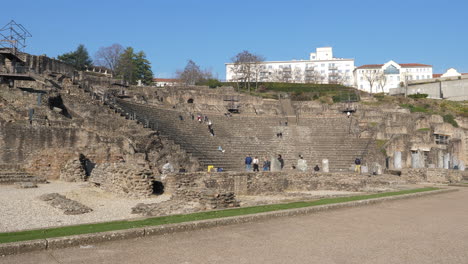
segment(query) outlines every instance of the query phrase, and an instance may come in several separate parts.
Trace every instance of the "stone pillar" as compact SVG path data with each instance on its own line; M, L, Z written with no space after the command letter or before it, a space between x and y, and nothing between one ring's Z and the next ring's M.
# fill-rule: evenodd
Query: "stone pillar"
M448 153L446 153L443 158L443 168L445 169L449 169L450 161L450 154Z
M412 152L411 155L411 167L414 168L423 168L424 166L424 161L420 152L418 151L416 152Z
M438 155L438 159L437 168L444 168L444 155L441 150L440 152L439 150Z
M394 154L394 168L397 169L402 169L402 167L401 152L399 151L395 151Z
M322 171L325 172L329 172L329 163L328 159L323 159L322 162L322 169L323 167Z
M281 167L280 163L276 157L271 156L270 158L271 162L271 166L270 171L274 172L279 171L281 171Z

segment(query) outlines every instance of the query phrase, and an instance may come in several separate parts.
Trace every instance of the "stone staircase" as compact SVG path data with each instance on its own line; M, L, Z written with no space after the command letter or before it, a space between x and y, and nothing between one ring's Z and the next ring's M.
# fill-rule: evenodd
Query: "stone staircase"
M296 165L299 154L303 155L310 167L321 163L322 159L329 159L330 171L341 171L348 170L353 164L355 158L359 157L365 162L365 158L368 148L373 147L373 139L357 138L351 131L352 120L342 116L336 117L315 117L301 118L299 125L292 124L285 126L282 117L272 116L259 116L237 115L230 117L213 113L207 115L213 123L214 137L210 136L207 125L191 119L188 113L133 103L123 100L117 100L116 105L124 115L158 131L165 137L173 141L198 159L203 167L210 165L221 167L227 171L239 171L244 169L244 157L249 154L256 156L261 160L265 157L270 159L278 154L282 155L285 161L285 169L290 169L292 165ZM217 150L219 145L225 150L224 154ZM280 131L284 135L280 138L276 136ZM184 120L179 120L181 115Z
M45 179L34 176L24 171L20 166L16 165L11 165L3 164L1 165L0 166L0 185L11 184L23 182L43 183L47 181Z

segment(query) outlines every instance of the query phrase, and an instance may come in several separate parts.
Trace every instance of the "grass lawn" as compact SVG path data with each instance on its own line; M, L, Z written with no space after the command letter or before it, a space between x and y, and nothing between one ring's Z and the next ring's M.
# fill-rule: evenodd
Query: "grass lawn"
M266 205L232 209L224 210L203 212L181 215L175 215L149 218L141 220L135 220L117 221L93 224L87 224L35 230L3 233L0 233L0 243L5 243L30 240L83 234L110 231L161 225L193 221L227 217L244 215L290 209L338 203L384 197L400 195L414 193L437 190L438 188L427 187L429 188L423 188L399 191L366 195L362 195L347 197L329 198L312 201L294 202L290 203Z

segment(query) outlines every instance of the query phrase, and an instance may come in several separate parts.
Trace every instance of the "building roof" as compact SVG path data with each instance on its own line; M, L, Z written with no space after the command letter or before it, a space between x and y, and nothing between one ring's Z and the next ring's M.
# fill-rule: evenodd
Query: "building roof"
M415 63L408 63L406 64L398 64L401 66L405 68L416 67L432 67L432 65L423 64Z
M153 82L180 82L180 80L178 79L161 78L160 78L155 78L154 77Z
M423 67L432 67L432 65L423 64L415 63L405 63L403 64L399 64L402 68L406 68ZM368 65L363 65L356 68L358 69L377 69L381 68L384 64L366 64Z
M433 78L438 78L442 76L442 74L433 74L433 76L432 74Z

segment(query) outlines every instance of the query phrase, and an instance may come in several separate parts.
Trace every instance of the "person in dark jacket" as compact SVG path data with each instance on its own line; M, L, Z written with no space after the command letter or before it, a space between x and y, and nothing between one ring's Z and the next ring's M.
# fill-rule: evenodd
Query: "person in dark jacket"
M281 171L283 169L284 165L284 161L281 154L278 154L278 158L277 158L280 163Z
M246 171L251 171L251 167L252 169L251 165L253 160L250 154L245 158Z

